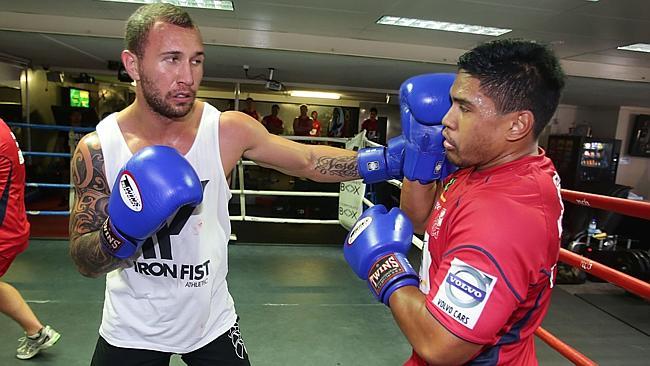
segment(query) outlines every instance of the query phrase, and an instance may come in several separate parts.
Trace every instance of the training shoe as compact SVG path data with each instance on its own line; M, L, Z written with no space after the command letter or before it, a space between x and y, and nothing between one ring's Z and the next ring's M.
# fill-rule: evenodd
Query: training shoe
M26 336L19 339L20 344L17 350L16 358L24 360L32 358L40 351L48 348L55 344L60 339L60 334L48 325L41 330L38 338L32 339Z

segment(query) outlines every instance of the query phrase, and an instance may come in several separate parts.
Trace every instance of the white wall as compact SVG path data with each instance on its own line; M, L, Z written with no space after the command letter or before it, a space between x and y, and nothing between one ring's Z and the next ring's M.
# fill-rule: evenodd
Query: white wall
M0 62L0 85L15 88L20 88L20 82L19 84L20 77L22 70L22 68L8 63Z
M633 187L633 192L643 196L645 200L650 201L650 158L638 157L628 155L628 146L636 115L643 114L650 114L650 108L632 107L624 106L620 108L618 116L618 121L615 138L622 140L621 155L621 159L618 169L616 183Z

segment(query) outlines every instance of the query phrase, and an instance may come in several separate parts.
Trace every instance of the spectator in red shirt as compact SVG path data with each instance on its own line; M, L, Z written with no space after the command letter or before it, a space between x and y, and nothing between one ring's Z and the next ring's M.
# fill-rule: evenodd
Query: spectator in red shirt
M12 133L8 126L0 118L0 198L0 252L0 278L4 275L17 256L27 248L28 244L30 224L27 220L24 199L25 173L24 158ZM16 357L20 359L28 359L33 357L41 350L48 348L58 341L60 334L49 326L43 326L17 290L8 283L0 281L0 311L14 320L24 329L25 335L18 347Z
M244 113L254 118L255 120L259 121L260 119L258 114L255 108L255 103L253 99L254 98L248 97L245 101L246 106L245 107L242 111Z
M311 131L309 131L310 136L320 137L320 130L321 130L320 126L320 122L318 119L318 112L312 110L311 114L311 118L313 121L311 125Z
M369 140L373 141L378 142L379 136L377 116L378 112L376 108L372 107L370 110L370 117L362 122L361 129L366 131L366 136Z
M271 114L264 117L262 123L269 132L273 134L279 135L284 132L284 127L282 119L279 118L278 115L280 108L278 104L273 104L271 110Z
M294 135L299 136L309 136L311 131L313 127L313 120L307 115L308 109L307 105L300 105L300 115L294 119L293 124Z

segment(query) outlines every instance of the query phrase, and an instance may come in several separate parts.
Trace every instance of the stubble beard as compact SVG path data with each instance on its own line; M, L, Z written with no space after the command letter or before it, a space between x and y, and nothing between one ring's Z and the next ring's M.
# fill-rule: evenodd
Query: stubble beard
M463 167L463 163L461 160L459 155L455 154L450 154L448 151L446 154L446 159L453 164L458 167Z
M164 117L171 119L177 119L186 116L191 110L194 103L194 98L191 102L177 106L174 106L170 103L166 102L160 91L155 86L153 82L141 72L141 76L140 80L142 92L146 102L154 112L159 114Z

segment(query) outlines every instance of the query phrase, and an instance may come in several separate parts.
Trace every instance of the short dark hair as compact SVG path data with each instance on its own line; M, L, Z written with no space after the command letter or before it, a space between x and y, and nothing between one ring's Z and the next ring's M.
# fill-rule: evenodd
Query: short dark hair
M480 45L461 56L457 64L461 72L465 72L479 80L481 91L493 100L499 113L506 113L523 110L529 110L533 113L535 120L533 133L536 138L545 127L556 110L565 82L565 75L556 56L551 49L544 45L531 41L512 39L506 39L488 42Z
M278 104L273 104L271 108L273 109L274 108L278 108L279 109L280 108Z
M253 102L254 101L252 97L247 97L245 101L249 101Z
M181 8L167 3L156 3L139 7L128 19L126 24L125 39L125 45L127 49L133 52L140 58L143 54L149 31L155 22L159 21L185 28L194 28L195 26L189 14Z
M373 112L375 112L377 115L378 111L377 108L373 107L370 109L371 114Z

